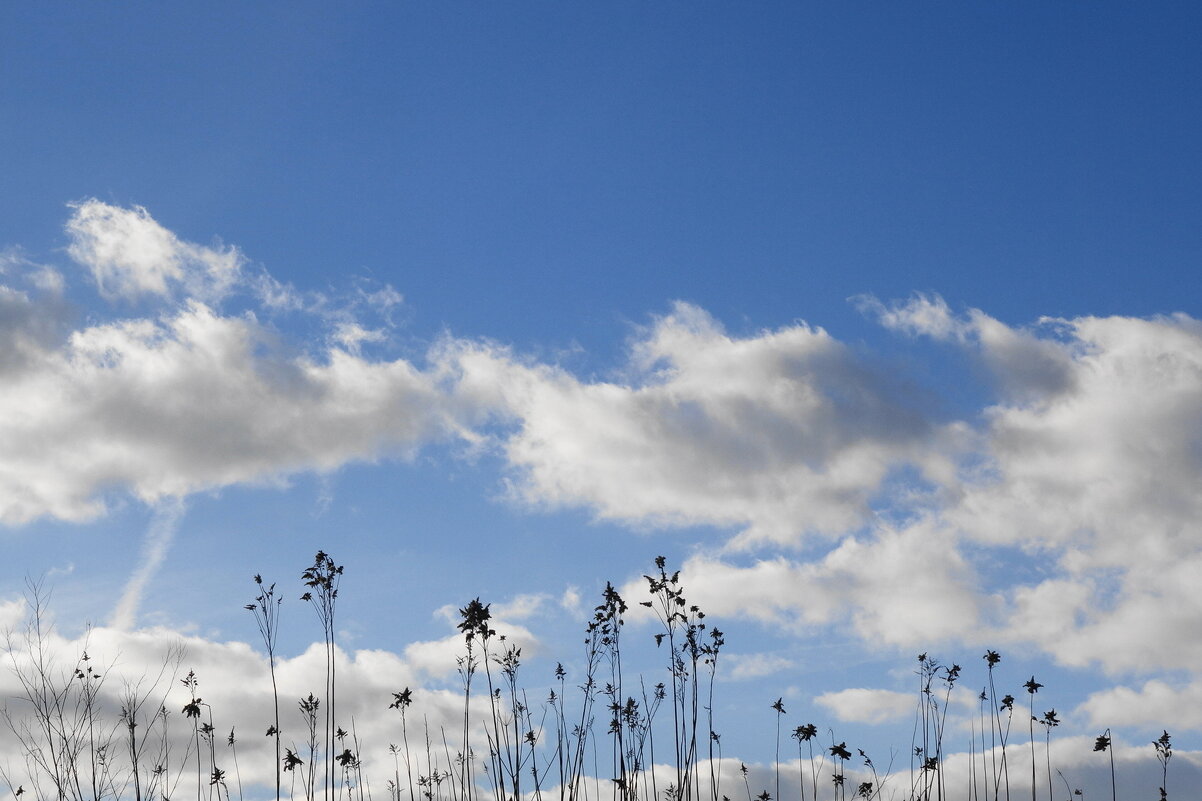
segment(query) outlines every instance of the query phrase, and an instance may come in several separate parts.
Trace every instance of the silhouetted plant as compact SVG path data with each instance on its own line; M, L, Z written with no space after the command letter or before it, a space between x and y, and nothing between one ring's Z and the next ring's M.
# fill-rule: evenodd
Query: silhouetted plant
M780 798L780 734L781 720L785 714L782 697L778 697L771 707L776 712L775 719L775 750L774 765L775 787L776 798Z
M704 657L705 615L696 605L688 605L677 570L669 576L665 567L666 559L658 555L654 561L659 575L644 575L652 600L641 604L653 610L665 629L654 636L657 646L668 643L669 672L672 680L673 718L676 781L674 787L680 799L690 799L699 794L699 779L695 771L700 701L698 667Z
M407 687L399 693L393 693L393 702L389 705L389 709L397 709L401 717L402 725L402 740L404 748L406 771L409 789L410 800L415 799L412 770L407 732L407 722L406 713L412 702L412 691ZM399 795L399 768L396 777L396 785Z
M857 749L858 753L862 759L865 766L872 773L872 781L861 782L857 791L857 797L862 797L866 799L870 799L878 797L883 791L885 782L878 774L874 763L862 749Z
M311 602L322 625L326 652L325 723L321 753L324 771L323 791L327 801L334 796L334 775L330 757L336 726L336 664L334 642L334 615L340 580L343 573L343 567L335 564L334 560L320 549L315 556L313 565L303 571L301 578L308 590L301 596L301 600Z
M709 632L709 642L702 646L703 662L707 667L709 675L706 709L707 715L707 727L709 731L708 746L708 761L710 773L710 798L715 801L719 798L720 782L720 772L715 768L714 748L719 747L719 760L721 752L719 734L714 730L713 709L714 684L717 668L717 663L721 648L725 643L723 633L718 628L711 628Z
M1010 799L1010 789L1008 771L1007 746L1013 717L1015 698L1007 693L1001 700L998 710L1001 754L1001 778L1004 785L1006 798ZM1004 728L1000 724L1000 714L1003 709L1006 713L1006 720ZM996 782L995 783L995 799L997 795Z
M238 786L240 801L242 801L243 795L240 768L237 757L235 731L232 727L227 739L227 746L231 749L231 753L235 768L235 774Z
M1114 758L1113 747L1110 728L1107 728L1104 733L1096 738L1094 749L1095 752L1109 752L1110 760L1110 768L1112 792L1112 801L1117 801Z
M616 801L730 801L720 794L722 740L714 726L714 685L723 632L707 627L703 611L686 601L678 572L669 573L661 556L648 580L649 606L662 623L653 640L668 656L666 681L652 684L626 670L622 651L625 602L610 583L588 622L583 674L569 687L567 670L558 663L540 717L519 681L522 649L494 631L490 606L475 598L459 611L466 655L458 659L464 694L462 738L425 722L425 748L412 751L407 724L414 698L409 688L393 693L390 705L401 716L402 744L387 746L394 760L388 801L400 801L404 790L411 801L542 801L557 781L559 801L603 801L602 782L608 780ZM232 728L226 741L235 774L230 777L218 757L212 707L201 698L195 672L181 682L187 696L179 712L192 730L176 738L182 758L171 753L166 704L154 704L140 685L127 687L120 700L120 716L106 720L101 695L105 671L84 651L60 680L46 651L44 634L40 650L34 633L24 649L32 662L13 663L25 683L33 726L3 711L9 727L23 742L28 776L0 764L0 780L23 801L169 801L195 771L197 801L232 801L233 784L243 797L237 742ZM321 551L304 578L325 634L327 698L310 693L298 704L307 741L282 740L275 675L278 596L256 576L259 596L244 608L254 614L266 647L276 712L267 734L276 739L276 796L281 799L284 773L290 777L292 799L317 801L318 760L326 767L322 788L329 801L372 801L365 765L373 747L359 741L353 717L346 729L336 725L333 614L341 568ZM958 665L945 666L923 653L919 658L919 700L912 743L912 776L906 801L954 801L947 785L945 741L951 696L962 672ZM816 725L808 724L791 729L798 746L799 801L819 801L819 776L829 776L835 801L885 799L892 764L881 773L862 749L863 769L846 768L853 750L832 736L819 766L815 753ZM1007 751L1015 701L1012 694L997 698L994 669L1002 657L990 650L985 656L990 681L980 694L981 760L975 759L976 731L970 732L968 801L1009 798ZM1042 686L1032 677L1027 682L1033 801L1038 797L1034 724L1044 725L1048 801L1054 798L1050 734L1060 721L1054 708L1036 718L1033 697ZM768 706L776 713L772 790L753 795L747 765L739 763L747 801L787 801L788 788L782 786L780 741L787 714L782 696ZM659 761L661 771L675 771L666 787L656 782L656 736L672 726L672 753ZM1167 801L1167 768L1173 752L1168 731L1153 743L1162 771L1160 798ZM1095 750L1110 751L1112 796L1117 801L1113 747L1110 729L1096 741ZM605 699L607 736L594 737L594 700ZM709 787L699 762L698 736L707 739ZM673 710L671 723L655 714L670 692ZM1083 797L1058 770L1070 797ZM984 717L987 703L991 745L987 745ZM477 686L488 679L487 697ZM472 679L481 666L486 676Z
M200 723L202 699L197 696L198 683L194 671L189 671L188 675L180 682L188 689L191 699L182 709L182 714L193 723L193 731L195 744L197 779L197 797L198 801L201 796L202 778L202 770L200 740Z
M845 762L850 759L851 754L846 747L846 741L828 748L833 760L833 773L832 780L835 787L835 796L838 801L845 798Z
M1162 769L1162 782L1159 790L1162 801L1167 800L1167 768L1173 754L1171 744L1171 738L1166 729L1159 738L1153 742L1157 758L1161 765Z
M799 764L799 781L801 801L805 801L805 779L802 769L802 744L804 743L808 746L811 771L812 799L817 800L817 780L818 772L814 764L813 741L819 730L813 723L797 726L792 735L798 742Z
M1050 737L1051 729L1058 726L1060 721L1056 713L1055 708L1044 713L1040 721L1045 729L1045 755L1047 770L1048 796L1050 801L1052 801L1053 792L1051 755L1050 744Z
M470 733L471 729L470 710L471 684L480 660L474 655L474 643L477 637L485 644L495 632L490 626L490 605L481 603L478 597L458 611L461 619L457 627L465 638L466 655L460 658L458 666L464 689L464 709L462 749L459 760L460 772L460 785L467 801L471 801L474 782L471 769L472 755L470 744Z
M315 783L316 779L316 765L320 742L317 732L318 715L321 701L310 692L306 697L299 700L298 707L301 714L307 736L306 743L308 755L307 768L300 775L305 796L309 801L313 801L316 791ZM293 759L285 758L285 769L290 769L289 762L294 767L301 764L290 749L288 753L293 755Z
M951 693L961 673L960 665L944 666L924 652L918 656L919 695L911 751L911 793L913 797L925 801L930 799L933 791L937 799L945 798L946 790L942 773L939 769L943 761L943 741ZM938 680L942 685L942 692L937 694L935 684ZM919 769L915 775L916 764Z
M96 664L87 651L89 635L85 634L80 655L68 666L60 665L53 642L53 628L46 615L48 596L40 582L27 581L25 599L28 612L21 630L4 632L4 643L10 669L19 689L14 699L15 708L0 707L0 717L19 745L24 764L23 778L13 777L11 765L0 765L0 776L15 796L29 792L35 800L81 801L122 792L131 781L136 796L144 794L141 758L147 746L149 730L157 727L157 712L148 720L138 712L156 688L174 657L169 655L155 683L145 690L127 683L122 694L120 720L113 724L102 719L101 697L109 670ZM116 762L117 754L125 754L133 767L122 769ZM117 741L117 730L125 731L124 747ZM144 723L147 729L140 737L136 728Z
M279 706L279 695L275 667L279 609L283 599L275 597L275 583L265 586L261 575L257 574L252 578L258 590L258 594L252 603L247 604L244 608L251 612L254 617L268 656L268 663L272 687L274 716L272 725L267 729L267 736L274 737L275 755L275 787L277 801L281 798L281 772L283 765L281 758L281 736Z
M1031 793L1032 801L1036 801L1037 788L1036 783L1036 768L1035 745L1033 730L1034 723L1037 719L1034 714L1034 696L1043 685L1037 682L1033 675L1024 685L1029 695L1030 716L1029 719L1029 739L1031 758Z
M1005 765L1005 739L1002 735L1001 728L1000 707L998 706L994 674L994 669L1001 659L1000 653L988 649L983 658L987 662L988 684L989 693L988 697L991 713L991 742L990 751L992 772L993 797L995 801L998 797L1000 784L1000 774L997 753L998 739L1002 741L1002 770ZM1008 777L1007 779L1007 798L1008 794Z

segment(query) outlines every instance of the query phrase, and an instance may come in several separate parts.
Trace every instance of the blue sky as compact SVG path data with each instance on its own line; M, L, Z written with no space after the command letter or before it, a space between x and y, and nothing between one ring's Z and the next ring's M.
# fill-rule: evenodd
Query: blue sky
M770 751L771 700L880 752L908 746L908 717L873 726L848 695L838 712L819 695L863 688L879 709L910 687L913 656L923 650L963 664L976 684L985 647L1000 649L1014 687L1035 673L1063 718L1064 762L1093 790L1089 744L1108 725L1132 746L1132 772L1156 765L1147 742L1166 727L1179 739L1181 781L1197 781L1199 607L1202 317L1199 306L1202 14L1188 4L922 4L394 4L15 6L0 10L0 284L0 369L7 373L0 452L1 600L19 599L24 576L47 575L63 630L74 635L88 619L119 639L151 625L190 636L198 659L225 641L256 642L244 609L254 572L287 586L320 547L346 565L341 646L398 654L398 680L442 686L423 660L452 629L438 610L481 595L530 636L532 687L577 645L579 628L607 579L626 587L665 554L727 633L733 674L724 686L729 747L762 764ZM298 656L318 633L307 608L285 607L286 648Z

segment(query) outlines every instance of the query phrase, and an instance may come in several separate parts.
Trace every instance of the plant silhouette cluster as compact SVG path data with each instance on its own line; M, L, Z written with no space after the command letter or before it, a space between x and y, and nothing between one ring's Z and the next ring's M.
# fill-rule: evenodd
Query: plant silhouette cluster
M968 778L947 776L948 714L964 669L920 653L917 660L916 704L908 770L894 771L893 759L880 771L869 755L810 722L792 725L782 696L764 706L774 714L774 759L764 787L752 787L752 772L745 763L727 773L713 695L724 633L708 624L704 611L687 600L679 571L669 572L661 556L646 580L647 600L638 601L659 623L651 637L665 670L661 681L630 675L625 664L627 602L608 583L586 626L580 676L571 676L559 662L544 696L533 703L521 681L522 649L494 629L490 605L474 598L457 611L463 650L455 662L462 692L462 719L455 734L410 719L418 693L406 686L380 702L397 713L399 742L387 745L386 801L731 801L731 795L751 801L848 801L997 801L1023 798L1073 801L1084 797L1053 764L1051 733L1061 722L1055 708L1036 715L1036 696L1044 686L1033 676L1021 686L1029 696L1025 711L1012 694L999 694L995 673L1003 657L991 649L984 654L985 681L968 724ZM6 650L22 694L0 714L19 746L22 763L0 765L0 779L18 801L223 801L244 800L235 733L218 736L212 707L201 696L201 679L192 670L179 680L182 652L173 651L152 680L125 686L114 718L101 690L109 674L84 652L65 670L53 655L41 586L29 587L31 613L24 631L7 636ZM342 719L336 703L337 675L334 619L343 567L321 550L301 575L304 602L311 604L323 631L325 662L320 695L310 692L295 701L295 726L282 716L276 667L281 595L259 575L252 577L257 595L244 608L252 614L265 649L273 696L272 717L263 724L274 749L274 793L277 801L372 801L373 796L353 718ZM1012 774L1014 716L1026 711L1030 771ZM1172 736L1166 731L1151 744L1161 769L1160 799L1166 801ZM795 790L781 784L789 762L782 760L782 732L797 744ZM1095 740L1094 751L1109 753L1111 800L1117 801L1113 736L1109 728ZM168 701L181 687L185 702Z

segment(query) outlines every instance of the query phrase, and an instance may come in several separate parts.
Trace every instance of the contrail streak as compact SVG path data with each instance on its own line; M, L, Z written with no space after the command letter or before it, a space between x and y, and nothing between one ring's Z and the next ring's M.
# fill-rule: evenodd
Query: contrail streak
M120 599L111 615L109 625L114 628L126 630L131 629L134 625L145 588L160 566L175 535L186 508L183 498L171 497L156 504L153 516L142 545L140 563L128 581Z

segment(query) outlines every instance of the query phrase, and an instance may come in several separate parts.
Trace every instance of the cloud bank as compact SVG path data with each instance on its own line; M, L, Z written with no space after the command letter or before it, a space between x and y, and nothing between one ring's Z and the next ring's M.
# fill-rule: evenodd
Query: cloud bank
M386 359L369 353L388 333L347 310L307 301L251 264L235 247L189 244L158 224L146 210L88 201L72 206L67 252L108 305L109 315L74 324L63 273L7 253L0 289L0 521L11 526L46 516L81 522L104 514L113 498L125 494L151 504L237 484L273 484L301 471L331 472L350 462L411 456L429 443L458 441L496 450L505 460L510 499L539 508L580 508L639 529L703 525L709 545L685 563L685 580L712 614L751 618L796 630L845 623L868 643L906 649L944 641L1035 646L1067 666L1098 665L1119 676L1174 668L1192 672L1202 660L1202 535L1202 323L1187 316L1045 319L1015 327L974 309L958 313L935 295L891 303L860 297L863 312L916 347L959 348L993 377L989 403L955 421L932 414L931 391L806 322L737 337L703 309L681 302L632 335L627 359L608 380L587 379L494 343L446 336L419 359ZM325 333L317 340L297 344L271 322L281 308L309 316ZM400 301L390 288L363 302L385 308ZM1154 701L1158 688L1147 684L1139 692ZM1127 704L1121 693L1095 703Z

